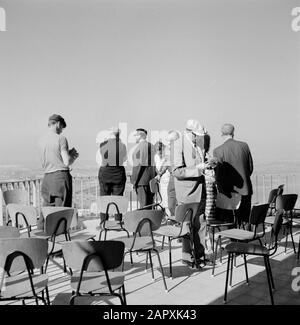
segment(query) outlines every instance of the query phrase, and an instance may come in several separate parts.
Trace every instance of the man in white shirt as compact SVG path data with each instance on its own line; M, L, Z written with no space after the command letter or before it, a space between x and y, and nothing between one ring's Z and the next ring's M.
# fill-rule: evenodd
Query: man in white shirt
M78 152L73 148L69 150L67 139L61 134L66 125L66 123L62 116L54 114L49 117L48 126L48 133L39 141L39 145L43 169L45 173L42 184L41 192L45 206L59 206L72 207L72 177L70 173L69 167L79 156Z

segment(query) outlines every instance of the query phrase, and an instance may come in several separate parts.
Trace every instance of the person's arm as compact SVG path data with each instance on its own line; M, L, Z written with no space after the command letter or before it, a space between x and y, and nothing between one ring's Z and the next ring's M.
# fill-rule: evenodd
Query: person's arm
M253 161L251 153L249 147L248 148L248 152L249 168L249 175L251 176L253 172Z
M70 150L69 151L67 139L65 137L61 137L60 140L60 146L62 159L64 164L68 167L73 164L73 162L77 159L79 155L77 151L73 148Z
M172 172L174 176L178 179L196 178L202 176L206 165L203 163L200 164L196 166L186 167L175 167Z
M101 168L102 161L102 157L100 152L100 148L99 147L96 153L96 162L99 168L100 166Z
M123 165L126 161L128 157L127 156L127 149L125 144L123 144L123 154L122 159L123 157L122 162Z

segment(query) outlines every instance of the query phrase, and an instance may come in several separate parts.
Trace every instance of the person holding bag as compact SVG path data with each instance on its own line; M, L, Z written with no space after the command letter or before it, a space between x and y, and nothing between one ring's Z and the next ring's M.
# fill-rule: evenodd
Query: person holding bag
M205 169L209 167L209 163L205 163L206 145L207 133L203 126L197 120L191 119L186 122L186 128L182 133L180 138L173 142L173 146L174 158L172 163L176 197L178 205L188 203L200 202L197 212L193 217L192 232L191 236L192 240L192 247L189 239L183 237L182 244L182 259L183 263L189 266L200 266L201 261L205 261L205 248L206 226L205 215L206 195L204 187L205 181L204 173Z

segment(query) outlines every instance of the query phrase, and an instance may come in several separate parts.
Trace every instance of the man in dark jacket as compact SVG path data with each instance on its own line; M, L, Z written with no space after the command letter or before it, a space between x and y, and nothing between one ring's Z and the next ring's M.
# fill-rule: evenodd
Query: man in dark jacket
M142 128L137 128L135 134L135 138L137 145L133 153L132 160L133 165L131 181L135 190L137 194L137 198L141 208L153 204L154 194L151 192L149 183L156 175L156 171L154 159L155 152L155 148L150 142L146 141L147 135L147 131Z
M253 162L251 153L248 144L244 142L234 140L234 126L231 124L224 124L221 130L224 143L213 150L213 156L217 158L219 164L216 169L216 178L219 191L231 198L231 193L236 192L241 194L241 203L236 215L239 225L243 223L248 223L251 209L251 199L253 192L251 180L251 176L253 171Z

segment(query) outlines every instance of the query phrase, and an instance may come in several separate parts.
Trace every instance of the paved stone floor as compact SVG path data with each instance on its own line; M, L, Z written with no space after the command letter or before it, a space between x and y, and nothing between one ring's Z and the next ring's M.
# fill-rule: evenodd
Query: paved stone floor
M169 279L168 256L168 250L167 245L160 253L167 284L168 292L165 292L162 280L162 274L159 268L157 259L154 255L153 259L155 270L155 281L152 281L151 270L145 271L145 254L133 255L134 265L130 264L128 254L125 259L125 272L126 280L125 285L128 305L223 305L223 296L224 292L227 258L225 253L222 265L217 264L215 276L211 276L212 270L210 265L198 270L189 268L181 264L181 244L174 241L173 246L173 279ZM237 265L233 273L233 285L228 292L228 305L269 305L270 301L267 279L262 257L247 257L250 284L246 285L243 261L242 257L237 257ZM275 284L274 301L277 305L290 305L300 304L300 264L292 250L292 244L289 237L287 254L284 253L285 238L280 242L278 250L271 260L271 265ZM48 266L50 297L52 303L60 305L66 303L70 294L69 275L64 273L62 269L62 258L56 257ZM89 299L85 298L76 300L78 304L120 304L119 300L115 298L98 299L94 298ZM88 221L84 224L91 230L95 230L95 221ZM294 236L297 249L300 232L295 231ZM107 239L116 238L116 233L110 232ZM155 237L160 248L160 237ZM294 290L291 288L294 281ZM291 274L293 269L295 273Z

